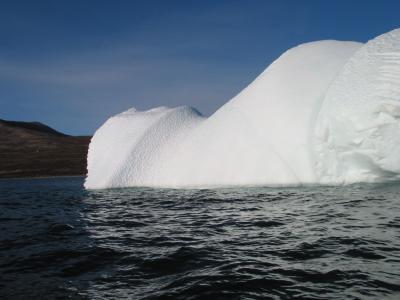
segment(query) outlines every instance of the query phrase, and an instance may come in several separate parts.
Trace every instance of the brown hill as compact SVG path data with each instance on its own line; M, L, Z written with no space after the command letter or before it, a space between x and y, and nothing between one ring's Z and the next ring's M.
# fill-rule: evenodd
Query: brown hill
M69 136L59 132L39 122L24 122L6 121L0 119L0 178L33 177L82 175L86 174L86 160L90 136Z

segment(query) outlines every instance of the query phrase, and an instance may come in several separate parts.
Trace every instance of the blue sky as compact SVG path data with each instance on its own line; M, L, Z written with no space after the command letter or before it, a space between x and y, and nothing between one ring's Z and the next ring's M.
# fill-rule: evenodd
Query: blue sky
M205 115L211 114L248 84L284 51L300 43L325 39L365 41L400 26L400 1L376 1L360 0L346 1L302 0L282 1L262 0L222 1L217 0L111 1L92 0L38 1L0 0L0 118L13 120L40 121L68 134L91 134L110 116L132 107L147 109L160 105L175 106L186 104L196 108Z

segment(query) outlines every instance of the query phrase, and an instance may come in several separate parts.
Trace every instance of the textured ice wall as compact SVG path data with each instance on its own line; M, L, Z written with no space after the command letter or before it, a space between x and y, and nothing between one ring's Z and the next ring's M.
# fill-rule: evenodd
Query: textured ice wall
M400 164L397 156L400 140L398 120L400 111L397 105L399 98L399 31L393 31L364 45L353 42L323 41L304 44L287 51L264 71L259 77L240 93L208 118L204 118L196 111L188 107L170 109L164 107L142 112L133 109L111 118L95 133L89 148L86 188L101 188L131 186L192 187L242 185L294 185L306 183L330 183L377 180L396 177L400 170Z
M354 54L335 79L324 100L315 129L315 139L316 171L321 182L336 183L347 183L363 181L380 181L399 178L400 170L400 28L372 39Z

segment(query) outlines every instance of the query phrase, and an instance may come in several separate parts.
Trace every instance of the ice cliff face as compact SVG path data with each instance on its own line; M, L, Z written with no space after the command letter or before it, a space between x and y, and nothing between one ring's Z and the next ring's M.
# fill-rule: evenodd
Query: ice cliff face
M192 187L244 185L295 185L307 183L341 183L397 179L400 169L400 42L400 30L396 30L376 38L364 45L353 42L323 41L304 44L287 51L273 63L252 83L208 118L204 118L195 110L189 107L167 108L163 107L141 112L132 109L110 118L95 134L89 147L88 162L88 174L85 184L85 188L102 188L132 186Z
M396 179L400 173L400 29L382 35L370 41L356 52L342 69L328 90L315 127L315 147L313 153L316 157L316 172L320 181L330 183L346 183L364 181L380 181L390 179Z

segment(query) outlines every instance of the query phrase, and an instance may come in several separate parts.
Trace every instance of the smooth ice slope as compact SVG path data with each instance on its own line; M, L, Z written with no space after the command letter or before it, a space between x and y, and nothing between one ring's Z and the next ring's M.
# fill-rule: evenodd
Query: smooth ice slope
M364 45L352 42L324 41L304 44L287 51L264 71L259 77L238 95L228 102L209 118L203 118L194 108L180 107L173 109L163 107L141 112L132 109L111 118L95 133L89 148L86 188L101 188L131 186L192 187L243 185L295 185L307 183L348 183L362 181L377 181L400 179L400 30L395 30L376 38Z
M156 182L148 182L148 185L167 186L259 185L263 184L278 185L309 183L316 181L310 149L311 129L326 90L343 65L361 44L355 43L328 41L301 45L286 52L263 72L258 78L239 94L222 107L213 115L193 129L188 137L180 143L174 155L165 156L166 166Z

